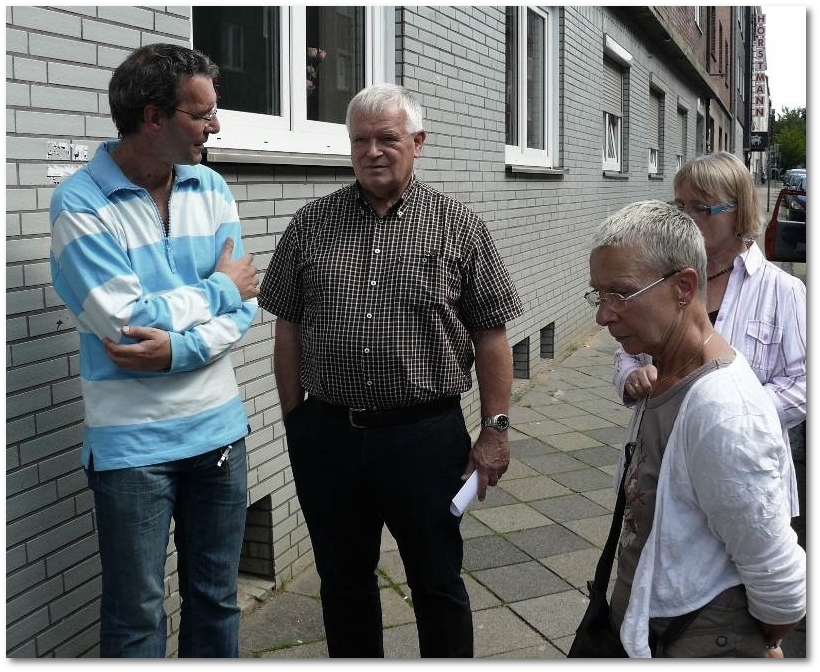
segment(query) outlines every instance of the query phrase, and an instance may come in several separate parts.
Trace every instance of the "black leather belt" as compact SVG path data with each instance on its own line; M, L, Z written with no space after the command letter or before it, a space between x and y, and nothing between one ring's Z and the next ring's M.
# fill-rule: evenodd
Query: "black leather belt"
M345 414L353 427L367 429L382 428L409 423L440 414L452 409L460 403L460 396L453 396L411 406L388 409L375 410L352 408L330 404L315 397L311 397L315 402L332 411Z

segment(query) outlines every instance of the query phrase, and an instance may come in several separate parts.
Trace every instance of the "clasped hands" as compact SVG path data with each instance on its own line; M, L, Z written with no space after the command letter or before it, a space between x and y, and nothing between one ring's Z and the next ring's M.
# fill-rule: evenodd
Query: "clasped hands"
M122 329L123 334L131 338L138 339L138 343L118 344L108 338L103 338L103 344L110 359L119 367L127 370L144 372L169 370L172 362L170 335L167 331L151 327L133 326L126 325ZM233 239L229 237L225 242L215 267L215 272L221 272L228 276L235 284L243 301L258 295L258 285L257 270L253 265L253 254L247 254L233 260L232 255L235 244Z

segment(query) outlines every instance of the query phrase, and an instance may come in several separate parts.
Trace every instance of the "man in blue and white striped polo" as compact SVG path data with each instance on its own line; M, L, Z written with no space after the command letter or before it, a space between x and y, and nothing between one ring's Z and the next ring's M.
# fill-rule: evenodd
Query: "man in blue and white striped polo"
M200 164L208 134L219 132L214 81L219 69L203 54L177 45L156 44L137 49L114 71L109 87L109 103L120 140L102 143L92 160L58 187L51 200L53 286L73 316L80 341L80 372L85 408L82 460L94 496L102 569L101 632L100 654L104 657L165 657L166 617L163 606L166 551L173 516L181 599L179 657L237 657L240 611L236 599L238 565L245 523L247 479L244 439L249 427L229 356L230 349L247 330L257 310L258 281L250 254L243 254L239 219L234 199L221 176Z

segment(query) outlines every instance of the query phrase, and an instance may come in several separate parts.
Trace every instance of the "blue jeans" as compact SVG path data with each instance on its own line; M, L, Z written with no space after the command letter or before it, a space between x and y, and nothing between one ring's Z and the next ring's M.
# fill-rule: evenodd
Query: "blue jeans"
M92 463L86 473L94 495L102 571L101 630L100 657L166 657L166 615L163 607L165 568L171 518L175 521L174 537L177 553L181 615L178 657L238 657L238 635L241 612L236 600L239 559L243 540L246 514L247 473L244 438L234 442L226 470L216 467L222 447L191 458L142 467L94 472Z

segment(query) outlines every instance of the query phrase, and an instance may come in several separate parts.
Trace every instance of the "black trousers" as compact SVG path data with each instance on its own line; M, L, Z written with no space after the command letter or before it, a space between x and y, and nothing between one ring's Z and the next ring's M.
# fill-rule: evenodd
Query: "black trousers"
M423 420L379 429L362 429L351 426L346 416L310 397L285 418L290 457L298 497L308 527L321 584L320 590L329 656L334 657L383 657L382 618L376 571L380 553L382 527L385 523L397 542L411 592L422 657L473 657L473 627L469 599L460 574L464 548L459 529L460 519L450 514L449 503L459 487L471 444L460 407Z

